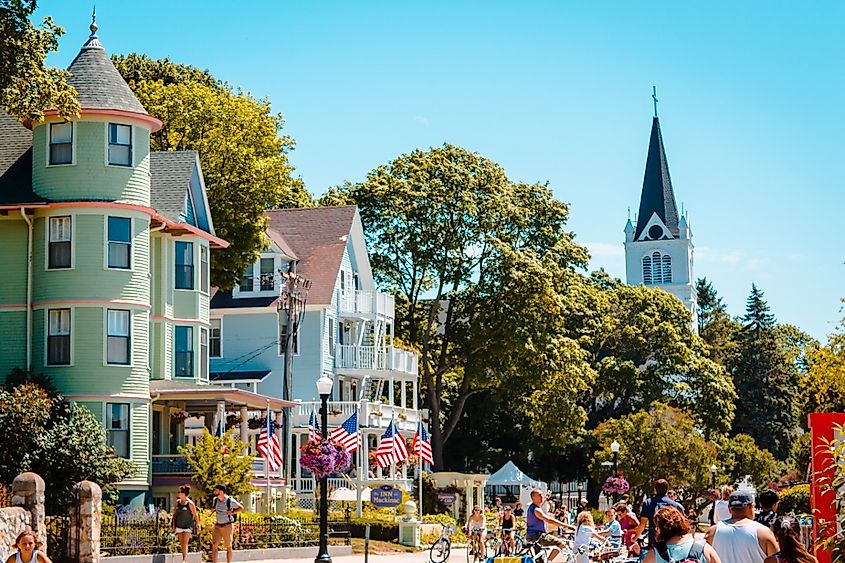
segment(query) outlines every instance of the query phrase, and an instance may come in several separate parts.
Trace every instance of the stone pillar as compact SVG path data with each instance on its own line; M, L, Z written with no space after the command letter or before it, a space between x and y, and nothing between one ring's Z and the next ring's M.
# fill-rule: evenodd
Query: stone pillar
M245 406L240 406L240 416L241 420L240 425L240 437L241 441L244 445L244 453L248 452L247 444L249 443L248 422L248 408Z
M30 522L31 528L37 535L39 541L45 546L47 541L45 519L45 485L43 479L38 475L32 472L27 472L19 475L14 480L12 488L12 505L21 507L30 513Z
M70 515L70 527L68 533L68 540L70 545L71 553L77 555L79 563L98 563L100 559L100 544L102 517L102 492L100 486L90 481L81 481L74 486L73 490L76 495L76 506L71 508Z

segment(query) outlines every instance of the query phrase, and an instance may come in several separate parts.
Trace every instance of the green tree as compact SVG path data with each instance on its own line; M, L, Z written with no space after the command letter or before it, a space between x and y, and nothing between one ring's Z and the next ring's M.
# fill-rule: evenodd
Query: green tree
M777 459L784 460L788 457L798 426L798 410L801 378L796 359L785 346L778 334L775 318L764 298L763 292L753 284L747 303L739 340L740 350L733 376L738 397L736 414L733 427L733 434L749 434L759 446L770 451Z
M8 383L0 392L0 435L8 437L4 447L0 449L0 482L10 484L17 475L25 471L33 471L41 475L51 497L61 500L66 498L74 484L82 480L92 480L105 488L135 474L138 469L129 462L116 456L113 449L106 444L105 431L92 412L81 406L69 404L55 389L43 387L21 376L23 372L17 370L15 376L24 380L17 384Z
M547 393L561 409L555 414L570 434L584 421L575 399L591 376L577 342L563 333L561 319L567 317L566 289L580 276L573 269L586 265L587 253L565 228L569 207L554 198L547 185L510 182L501 166L477 154L449 144L426 151L416 150L372 171L363 182L335 187L320 203L356 203L362 215L376 280L397 296L397 336L421 352L420 370L426 405L430 410L435 465L442 469L444 444L452 435L470 397L508 382L546 381L545 386L527 385L531 392L512 396L534 399L534 393Z
M21 119L40 119L46 109L56 108L63 117L75 116L79 110L76 90L67 84L68 72L46 66L45 59L50 52L57 50L59 37L64 33L63 29L55 24L50 17L44 18L40 26L34 25L30 19L37 6L36 0L0 0L0 107Z
M203 434L195 444L180 447L179 451L185 458L192 473L192 481L199 491L197 495L205 497L210 503L213 487L218 484L226 485L230 496L237 497L255 490L250 483L253 476L253 465L254 455L243 452L244 444L234 436L234 429L230 429L221 437L214 436L205 428Z
M228 290L236 284L245 268L257 259L258 251L266 247L264 213L270 208L311 206L311 198L300 179L292 177L293 168L287 154L295 147L291 137L280 135L284 124L281 114L273 114L269 100L253 98L250 94L216 81L207 71L173 63L167 59L156 61L137 55L113 58L114 63L148 113L162 120L164 126L151 136L151 150L198 150L200 157L216 234L232 244L229 248L215 251L212 256L212 285Z
M718 441L718 460L725 468L732 483L742 480L746 476L750 476L752 482L759 491L767 488L770 482L778 478L779 474L779 466L777 461L771 453L764 449L759 448L751 436L744 434L739 434L730 438L724 437Z
M638 500L651 493L653 481L662 478L667 479L674 488L684 489L685 496L691 497L708 487L710 480L709 468L716 458L716 447L696 430L694 420L687 413L660 403L655 403L647 409L603 422L594 431L594 435L600 446L594 456L590 473L601 483L610 473L601 463L612 459L610 444L615 440L619 442L618 467L631 486L632 497Z
M696 281L695 287L697 295L698 309L698 334L706 345L705 352L710 359L725 367L726 370L731 371L736 363L739 345L738 340L738 335L742 325L731 318L722 299L718 294L712 284L705 278L701 278Z

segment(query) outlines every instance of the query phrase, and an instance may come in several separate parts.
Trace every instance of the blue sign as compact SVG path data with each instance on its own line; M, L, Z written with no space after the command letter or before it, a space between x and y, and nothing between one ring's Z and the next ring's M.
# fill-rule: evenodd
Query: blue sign
M438 493L437 495L438 503L448 506L455 504L456 500L456 495L452 493Z
M383 485L383 486L373 489L370 496L370 502L377 507L394 507L399 506L402 502L402 491L389 485Z

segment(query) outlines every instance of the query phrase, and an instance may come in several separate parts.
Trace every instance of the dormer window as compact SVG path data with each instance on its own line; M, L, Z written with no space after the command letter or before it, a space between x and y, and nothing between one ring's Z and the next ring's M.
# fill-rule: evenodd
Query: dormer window
M108 162L111 165L126 166L131 166L132 162L132 130L131 126L109 122L108 127L109 134L108 157Z
M260 291L273 291L275 286L274 259L272 258L262 258L260 261Z
M54 123L50 124L49 154L49 165L72 164L73 156L73 123L69 122L63 123Z
M258 292L266 294L275 292L277 288L276 283L276 258L272 257L262 257L257 262L252 264L247 267L241 277L238 289L239 294Z

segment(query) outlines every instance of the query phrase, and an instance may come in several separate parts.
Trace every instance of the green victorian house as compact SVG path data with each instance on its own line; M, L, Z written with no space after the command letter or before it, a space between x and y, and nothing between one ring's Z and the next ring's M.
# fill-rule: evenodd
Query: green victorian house
M158 502L166 504L174 491L167 468L155 472L153 454L172 454L185 442L184 421L188 412L212 430L224 427L228 410L235 412L247 443L246 412L285 406L281 401L250 392L209 386L209 265L211 249L228 245L215 235L198 156L195 152L150 152L150 136L162 123L145 110L111 62L99 40L93 23L90 37L68 69L82 108L79 117L67 121L49 110L44 120L27 127L0 111L0 380L16 366L46 373L69 399L86 406L99 418L117 455L132 460L138 471L119 486L121 504L149 503L158 485Z

